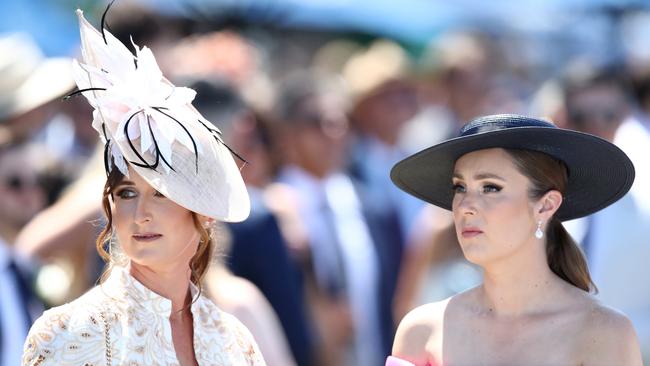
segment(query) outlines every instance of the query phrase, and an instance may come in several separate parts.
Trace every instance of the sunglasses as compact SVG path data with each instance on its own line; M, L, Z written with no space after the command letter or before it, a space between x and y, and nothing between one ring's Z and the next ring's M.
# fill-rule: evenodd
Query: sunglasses
M37 186L37 179L34 177L29 177L23 176L16 174L12 174L14 175L10 175L4 179L4 185L10 190L18 192L27 189L33 188Z
M574 110L570 111L569 116L570 120L574 123L578 125L585 125L585 124L597 122L610 124L616 122L620 118L620 114L618 110L601 108L602 109L584 110Z

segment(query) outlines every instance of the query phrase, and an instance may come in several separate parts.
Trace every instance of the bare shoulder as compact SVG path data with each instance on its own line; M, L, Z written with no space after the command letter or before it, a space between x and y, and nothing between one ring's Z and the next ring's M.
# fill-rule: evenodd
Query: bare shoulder
M266 330L268 326L272 326L273 330L280 326L276 316L270 304L259 289L251 282L246 279L232 275L226 274L215 279L210 286L210 297L221 312L221 318L223 323L230 324L236 328L246 327L253 334L259 335L262 330Z
M397 330L393 346L392 354L405 360L412 362L417 365L425 365L428 361L430 355L428 354L427 345L434 337L442 331L442 321L446 307L451 298L440 301L422 305L410 311L401 321Z
M221 309L229 313L233 313L237 310L244 310L241 308L249 308L248 304L255 304L266 300L258 288L251 282L243 278L235 276L229 273L211 269L208 273L209 282L207 280L208 297L212 299Z
M632 323L623 313L602 304L594 299L589 299L586 304L581 324L583 337L582 341L583 365L642 365L642 359L638 339Z
M261 366L265 365L264 359L258 345L249 329L239 320L233 315L219 309L221 321L220 331L225 331L233 336L228 342L227 348L233 351L237 348L246 360L246 364L250 365Z
M211 302L210 302L212 309L211 309L213 318L216 322L215 325L220 329L232 334L240 344L249 343L256 344L250 331L246 325L234 315L229 312L223 310Z

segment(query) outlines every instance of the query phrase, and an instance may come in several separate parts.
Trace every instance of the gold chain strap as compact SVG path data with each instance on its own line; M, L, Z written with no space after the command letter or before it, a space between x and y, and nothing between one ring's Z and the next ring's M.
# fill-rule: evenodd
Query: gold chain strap
M101 317L104 324L105 347L106 351L105 350L106 360L106 364L107 366L111 366L112 364L112 350L110 336L110 328L108 320L106 316L105 311L101 311L100 313L100 317Z

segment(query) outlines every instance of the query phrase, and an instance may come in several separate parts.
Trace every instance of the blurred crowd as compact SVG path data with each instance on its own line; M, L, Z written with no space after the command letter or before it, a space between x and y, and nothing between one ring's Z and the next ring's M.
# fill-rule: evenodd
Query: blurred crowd
M621 201L589 217L566 223L584 251L602 303L627 313L636 328L646 360L650 362L650 267L645 262L650 255L650 59L643 51L624 53L611 60L566 55L551 48L523 57L527 47L513 35L472 28L448 29L421 47L375 36L270 28L263 31L234 22L216 25L209 19L174 18L125 1L110 11L107 20L113 33L127 45L131 42L151 47L164 74L176 84L196 89L195 107L221 130L230 148L245 160L240 168L252 200L252 215L243 223L221 225L217 239L219 252L204 287L219 307L236 315L252 331L269 365L382 365L391 348L396 324L409 309L426 302L440 300L480 283L481 272L464 259L456 240L450 213L426 204L397 189L390 181L390 167L401 158L455 135L463 123L481 114L516 113L548 118L561 127L594 134L619 146L635 163L636 180L632 189ZM93 244L103 224L100 201L104 178L101 146L91 124L91 109L83 97L61 98L74 89L69 59L46 58L26 34L3 34L0 38L0 366L17 364L30 323L47 307L61 304L81 295L95 284L104 267Z

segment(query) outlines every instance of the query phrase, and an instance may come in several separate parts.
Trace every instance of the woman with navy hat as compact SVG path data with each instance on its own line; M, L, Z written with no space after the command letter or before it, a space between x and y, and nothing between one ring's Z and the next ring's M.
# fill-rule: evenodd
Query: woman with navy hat
M544 120L514 115L496 115L478 118L463 126L459 137L448 140L413 155L396 164L391 173L392 181L403 190L425 201L452 211L458 239L466 259L482 268L484 280L481 285L442 301L423 305L409 312L399 324L388 365L642 365L638 341L631 323L624 315L598 302L590 293L596 290L582 252L564 228L561 222L591 214L615 202L628 191L634 179L634 168L627 156L613 144L594 136L560 128Z

